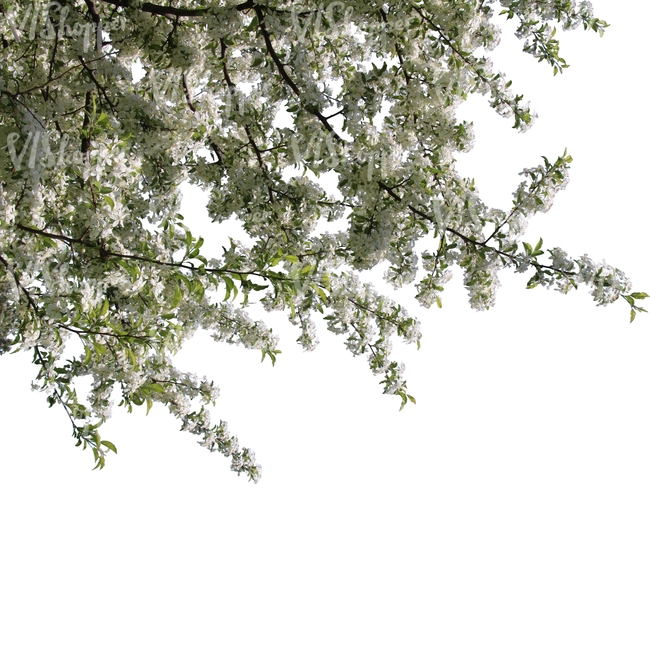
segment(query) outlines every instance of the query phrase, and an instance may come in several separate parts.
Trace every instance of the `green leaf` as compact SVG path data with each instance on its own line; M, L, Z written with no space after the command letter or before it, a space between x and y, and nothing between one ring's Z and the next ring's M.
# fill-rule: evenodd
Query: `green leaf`
M226 285L226 292L224 300L228 301L232 293L234 298L237 294L237 290L235 285L232 279L228 276L224 276L224 281Z
M312 287L317 293L325 305L328 301L328 299L327 295L322 288L317 285L313 284Z
M326 290L330 291L330 281L329 274L325 272L321 276L321 281L323 284Z
M138 368L137 360L134 353L133 352L130 348L131 347L125 347L125 352L126 354L129 358L134 368Z
M96 124L102 128L106 128L110 127L110 121L107 114L105 113L101 113L101 114L97 120Z
M183 297L183 292L180 286L175 286L174 292L170 306L171 309L175 309L181 302Z
M117 454L117 450L115 446L112 442L106 440L102 440L101 444L105 446L112 451Z

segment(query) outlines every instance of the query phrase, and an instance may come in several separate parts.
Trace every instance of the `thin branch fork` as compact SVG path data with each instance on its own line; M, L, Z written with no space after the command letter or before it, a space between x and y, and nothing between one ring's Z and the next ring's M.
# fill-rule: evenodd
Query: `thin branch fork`
M265 17L260 6L254 5L254 10L258 19L258 24L264 40L266 48L281 76L297 97L301 96L300 90L288 74L285 66L280 59L273 46L269 32L264 21ZM329 123L327 118L317 109L312 109L305 107L307 111L313 114L325 127L332 136L338 141L342 141L342 139Z
M517 261L517 256L498 249L484 242L473 239L450 227L446 226L444 230L454 235L467 244L472 245L475 249L479 247L491 250L501 256L513 261ZM559 269L551 265L540 264L534 260L530 262L533 267L537 269L547 269L552 271L561 273L568 277L577 275L576 272ZM408 209L413 213L432 223L437 223L434 218L414 206L407 204ZM402 198L391 188L380 180L377 184L398 202L402 202Z

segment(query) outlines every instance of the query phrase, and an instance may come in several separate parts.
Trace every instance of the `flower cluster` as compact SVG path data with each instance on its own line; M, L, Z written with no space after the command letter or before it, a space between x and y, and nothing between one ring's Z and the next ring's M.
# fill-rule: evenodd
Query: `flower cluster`
M139 0L53 3L5 0L0 30L5 64L0 71L0 354L21 349L31 352L38 372L33 385L67 412L77 444L92 450L98 468L116 447L99 435L116 399L123 408L161 404L206 448L231 458L231 468L257 482L262 473L253 453L230 434L225 421L210 422L218 391L211 381L177 369L173 356L198 329L209 332L215 341L244 345L275 362L279 352L277 335L249 309L257 301L265 310L283 310L298 330L298 342L309 351L317 345L316 320L322 318L354 355L365 355L385 392L410 402L402 365L392 355L393 338L420 344L420 324L399 304L360 280L359 272L386 264L384 277L396 290L413 285L421 306L442 305L441 296L455 266L462 268L471 306L479 310L493 307L501 269L532 273L527 286L544 285L565 292L584 283L599 306L623 297L636 315L646 294L632 293L628 279L616 268L522 241L528 221L536 212L545 212L568 180L569 155L525 169L510 210L487 207L455 168L457 152L470 150L474 139L471 124L457 120L456 110L470 93L484 94L492 107L523 133L534 123L534 113L486 54L500 42L492 8L498 4L517 24L526 52L563 70L554 28L604 30L588 2L541 0L395 3L290 1L267 2L177 1L167 7ZM187 226L180 210L180 186L187 181L209 192L208 215L202 234L216 241L223 253L206 257L203 238ZM220 238L219 224L237 221L243 240ZM336 179L336 191L327 193L317 180L324 172ZM74 379L90 377L88 395L77 395Z

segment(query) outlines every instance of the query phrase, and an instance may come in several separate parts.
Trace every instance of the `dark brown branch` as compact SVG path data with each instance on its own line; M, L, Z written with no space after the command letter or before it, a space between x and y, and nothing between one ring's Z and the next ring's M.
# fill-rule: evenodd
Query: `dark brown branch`
M376 316L379 320L383 320L392 324L396 326L399 331L400 323L392 319L387 317L380 312L360 303L353 299L348 297L347 300L359 308L371 313Z
M79 329L68 326L61 323L55 323L54 326L64 329L79 336L89 335L102 336L120 339L133 339L147 341L153 341L151 337L133 334L119 334L112 332L93 330Z
M28 290L22 285L16 272L5 258L0 255L0 261L7 269L12 275L18 289L23 292L27 299L29 304L38 316L38 307L32 297Z
M120 339L123 338L130 338L148 341L152 338L134 334L119 334L112 332L108 332L93 330L87 330L74 328L61 323L53 323L53 326L69 331L80 336L85 335L93 335L106 336ZM27 289L21 283L16 272L4 257L0 256L0 262L6 267L13 277L17 287L26 297L30 307L39 318L43 319L38 306Z
M85 0L88 10L91 16L93 22L97 25L101 22L101 17L97 10L93 0Z
M196 112L196 108L192 102L189 87L187 81L186 75L184 72L182 75L182 79L184 91L187 103L192 112Z
M199 17L210 14L213 9L208 7L195 9L171 7L173 6L158 5L150 2L144 2L139 8L140 10L153 15L158 15L172 20L181 17ZM128 8L131 6L130 0L100 0L117 7ZM245 11L254 7L254 3L250 0L235 6L236 10Z
M74 419L71 411L67 403L56 388L52 386L53 392L56 398L63 407L73 427L73 435L75 435L79 428ZM42 366L45 367L45 360L40 350L39 346L35 346L34 350L40 361Z
M266 27L264 14L259 6L255 5L254 8L258 21L260 30L262 33L266 48L281 76L297 97L301 96L300 91L295 83L288 74L285 67L274 48L267 28ZM343 141L340 137L329 123L327 118L316 108L305 107L305 110L314 115L325 127L332 136L338 141Z
M247 135L249 142L254 150L259 166L261 170L267 179L267 188L270 202L273 203L275 201L272 189L270 175L262 158L260 150L252 136L248 125L244 125L244 129ZM227 47L223 38L220 39L221 53L221 61L225 80L228 87L228 91L233 99L235 98L236 86L233 82L229 74L226 59L226 55Z
M402 53L399 45L395 42L395 50L402 70L407 84L411 83L410 82L411 78L404 66L404 61ZM379 8L379 12L384 23L387 25L388 23L387 15L383 8Z
M81 63L73 65L68 68L61 73L54 77L50 77L45 83L31 88L30 89L17 92L17 95L27 95L35 91L45 88L55 81L60 79L70 72L79 67L85 66L83 60ZM109 56L108 54L102 54L102 55L94 59L85 62L86 66L88 64L94 63ZM9 96L13 98L13 94L5 93Z
M130 259L144 262L156 265L176 268L193 271L198 271L197 267L181 262L167 262L138 255L120 253L107 249L103 244L86 241L80 238L69 237L65 235L39 230L22 224L15 224L20 230L66 243L72 248L73 244L78 244L99 250L101 259L111 257L115 257L121 259ZM269 274L265 274L258 271L222 268L200 267L207 273L228 275L241 277L251 275L263 278L268 280L273 279L281 281L294 282L288 278L284 278L273 273Z
M81 153L86 154L90 148L90 138L89 134L90 120L90 114L92 103L92 91L88 90L86 93L85 99L84 116L82 127Z
M451 227L445 226L444 231L454 235L469 245L471 245L475 248L480 247L490 250L501 256L513 261L517 261L517 256L498 249L489 245L485 242L479 241L465 235ZM541 264L532 259L529 264L537 269L547 269L555 272L559 272L567 276L572 276L577 274L575 272L558 269L554 266ZM433 224L438 224L435 219L421 210L407 203L408 210ZM402 198L383 182L379 181L378 185L397 201L402 203Z
M115 107L108 96L105 89L99 82L95 76L93 71L86 63L83 58L84 57L78 56L79 59L82 65L99 91L99 93L103 96L113 112L115 114Z
M483 243L487 244L490 240L496 236L503 226L505 226L513 217L517 209L517 204L515 204L507 216L484 241ZM555 169L555 165L554 165L547 169L546 169L539 179L535 180L531 185L531 190L536 191L542 183L550 174Z

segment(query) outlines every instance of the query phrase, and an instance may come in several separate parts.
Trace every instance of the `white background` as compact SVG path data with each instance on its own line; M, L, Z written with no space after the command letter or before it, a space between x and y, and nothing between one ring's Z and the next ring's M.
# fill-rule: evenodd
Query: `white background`
M292 340L298 335L280 324L282 354L274 369L256 353L196 337L181 355L180 366L217 379L223 392L214 416L225 418L242 443L254 448L265 472L258 486L229 471L226 458L205 451L156 405L149 415L117 412L102 434L119 447L103 471L90 472L93 456L74 447L64 414L28 388L35 372L26 355L1 358L2 434L0 438L0 646L12 650L279 648L284 650L429 648L438 650L643 649L650 647L650 446L647 408L648 314L629 325L625 303L597 308L586 291L568 294L524 289L527 276L504 274L496 308L482 314L470 310L459 273L443 295L444 309L418 310L424 334L422 349L399 349L417 403L398 413L399 399L382 395L364 360L351 358L338 338L325 332L315 353L304 353ZM462 172L475 177L485 202L507 209L521 168L538 164L542 153L553 159L567 147L574 158L570 184L549 214L536 216L525 240L560 246L575 256L585 253L626 270L638 291L650 291L648 202L647 33L650 5L642 1L597 1L597 14L612 24L603 40L581 31L562 35L563 53L572 67L559 77L520 51L521 44L506 35L494 58L541 115L533 130L520 136L474 97L462 111L476 122L477 147L460 161Z

